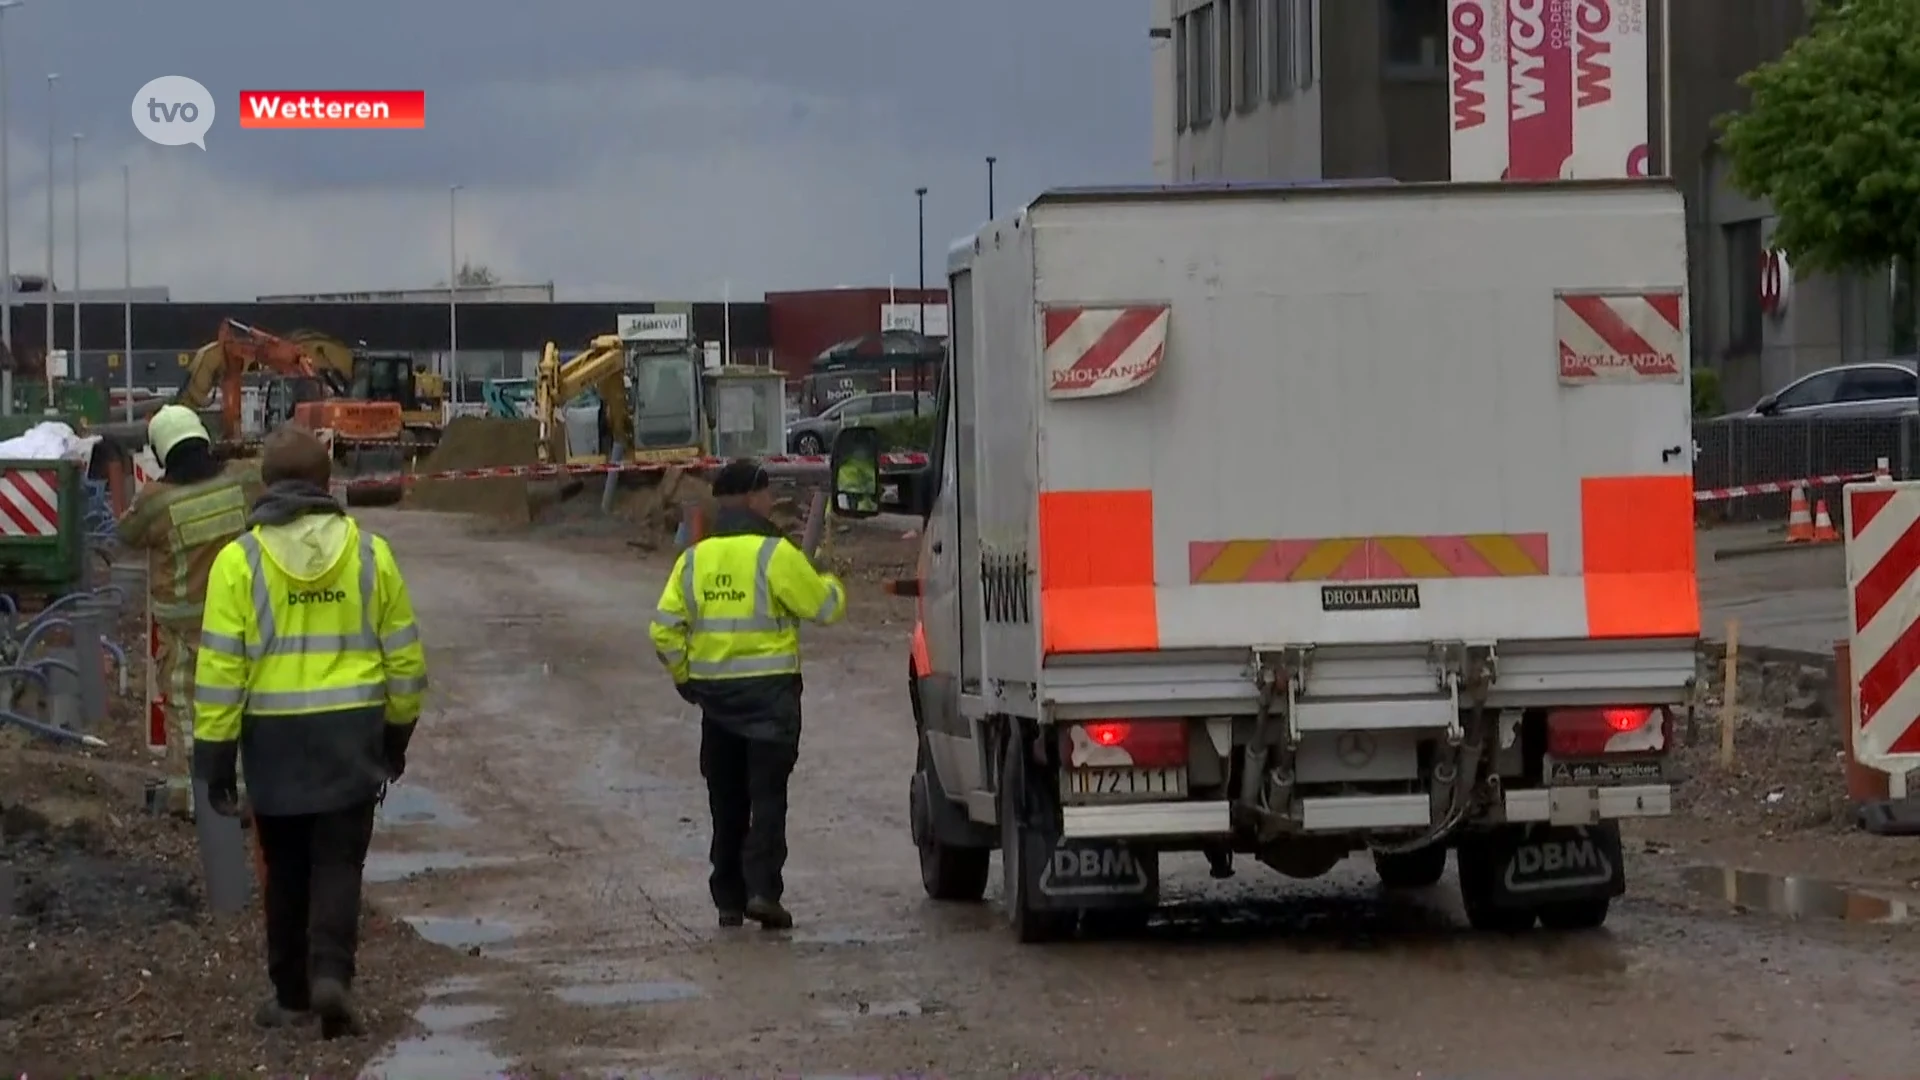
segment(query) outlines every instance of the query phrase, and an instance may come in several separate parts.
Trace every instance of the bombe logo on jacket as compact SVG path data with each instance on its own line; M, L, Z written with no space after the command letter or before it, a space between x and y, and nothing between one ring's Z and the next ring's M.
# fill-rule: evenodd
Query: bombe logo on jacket
M289 606L320 603L334 603L343 601L347 598L344 591L336 589L317 589L313 590L294 591L289 590L287 594L287 602Z
M703 602L712 603L729 601L734 602L743 602L749 599L749 594L737 587L731 574L721 573L705 578L701 585L700 595Z

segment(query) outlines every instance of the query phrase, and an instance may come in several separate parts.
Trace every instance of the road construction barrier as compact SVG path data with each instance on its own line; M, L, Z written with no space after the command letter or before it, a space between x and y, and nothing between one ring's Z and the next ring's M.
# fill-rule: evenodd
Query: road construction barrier
M1790 494L1797 489L1813 489L1876 479L1875 470L1847 473L1818 475L1799 478L1754 483L1731 487L1695 490L1694 497L1695 503L1709 503L1753 496Z
M1850 612L1849 663L1853 702L1851 719L1855 755L1860 765L1890 774L1889 794L1896 799L1906 798L1906 772L1920 767L1920 653L1909 642L1920 630L1920 591L1914 579L1920 576L1920 481L1869 481L1844 488L1844 542Z
M695 472L716 469L728 463L725 458L701 458L675 462L620 462L490 467L419 473L394 473L355 477L344 483L347 488L388 487L397 484L408 485L425 481L519 478L533 479L611 474L663 474L671 467ZM823 477L832 459L823 455L778 455L759 459L773 475L780 476ZM898 453L882 455L881 469L906 469L927 465L927 455L920 453Z

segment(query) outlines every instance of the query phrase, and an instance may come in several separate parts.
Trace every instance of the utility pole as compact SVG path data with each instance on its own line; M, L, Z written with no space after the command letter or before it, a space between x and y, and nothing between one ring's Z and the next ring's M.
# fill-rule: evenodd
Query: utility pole
M989 154L985 159L987 171L987 205L988 219L992 220L995 213L995 168L997 161L997 157Z
M81 182L80 149L84 134L76 132L72 135L73 153L72 192L73 196L72 217L72 263L73 267L72 288L75 294L72 322L72 340L69 354L68 377L77 379L82 377L80 356L81 344L82 301L81 210L80 202Z
M55 309L56 239L56 219L55 192L57 182L55 89L59 74L50 72L46 77L48 97L47 134L47 235L45 301L45 337L42 362L43 377L55 345L56 321ZM53 404L50 394L46 404Z
M918 210L918 250L919 302L918 331L923 342L926 337L926 266L924 205L929 189L923 186L915 190ZM923 377L924 360L917 349L914 362L914 400L913 415L918 419L924 382Z
M8 154L10 139L0 138L0 342L4 342L5 364L0 367L0 415L12 416L13 412L14 367L16 362L13 329L13 310L14 293L11 261L10 192L11 175ZM6 70L3 24L5 12L22 4L25 0L0 0L0 132L11 132L8 83Z

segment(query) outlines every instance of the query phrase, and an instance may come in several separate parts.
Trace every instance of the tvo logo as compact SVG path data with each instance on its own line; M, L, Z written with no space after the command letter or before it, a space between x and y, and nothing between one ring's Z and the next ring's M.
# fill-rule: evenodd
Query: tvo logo
M347 599L343 590L324 588L298 591L289 590L287 594L287 602L289 606L298 606L307 604L338 603Z
M163 146L194 145L205 151L204 135L213 124L216 114L215 102L206 87L195 80L184 76L163 76L147 82L134 96L130 115L138 132L150 141Z

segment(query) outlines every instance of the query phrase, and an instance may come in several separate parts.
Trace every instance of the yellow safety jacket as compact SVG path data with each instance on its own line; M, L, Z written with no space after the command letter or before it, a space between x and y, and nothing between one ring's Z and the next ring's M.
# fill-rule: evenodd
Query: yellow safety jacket
M665 585L649 630L659 659L689 698L701 706L707 719L726 725L749 737L788 740L798 739L801 659L798 624L804 620L828 626L845 615L845 588L834 575L818 572L807 557L764 517L735 507L717 513L713 533L679 555Z
M322 813L376 797L388 778L386 747L389 726L412 728L420 714L427 683L425 657L406 586L387 544L341 513L320 513L296 518L285 524L256 526L220 551L210 575L196 676L194 727L196 765L239 749L255 811L267 815Z

